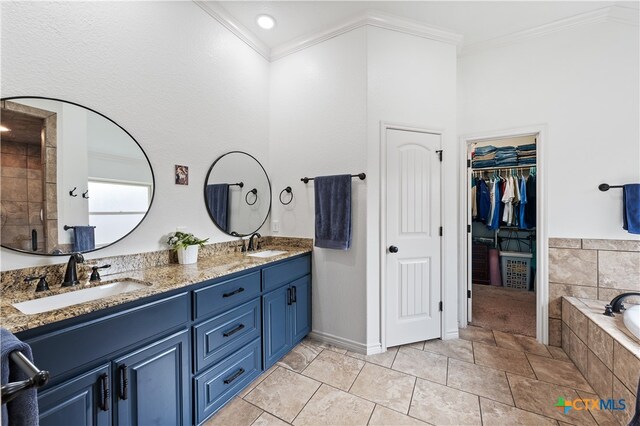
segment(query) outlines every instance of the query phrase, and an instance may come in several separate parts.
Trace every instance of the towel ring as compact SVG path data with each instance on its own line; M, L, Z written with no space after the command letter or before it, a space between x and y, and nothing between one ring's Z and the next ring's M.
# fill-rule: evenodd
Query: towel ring
M246 195L245 196L245 200L247 204L251 206L252 205L256 204L258 198L257 193L258 192L256 188L251 189L253 190L248 191ZM253 202L254 203L250 203L248 199L249 195L250 194L254 194L255 198Z
M293 189L289 186L285 187L280 193L279 198L280 202L284 205L289 205L293 200L294 196L292 190ZM288 192L286 193L290 194L290 199L288 202L284 202L282 197L284 192Z

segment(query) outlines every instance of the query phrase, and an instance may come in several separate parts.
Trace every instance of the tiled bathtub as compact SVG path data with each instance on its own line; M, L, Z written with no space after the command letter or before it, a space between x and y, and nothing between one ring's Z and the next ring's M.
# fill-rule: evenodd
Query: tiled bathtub
M624 327L622 315L618 314L613 318L603 315L605 302L594 300L571 297L562 297L562 347L567 354L586 378L600 399L624 399L627 406L625 410L615 410L611 412L618 423L627 425L635 411L635 403L640 375L640 342Z

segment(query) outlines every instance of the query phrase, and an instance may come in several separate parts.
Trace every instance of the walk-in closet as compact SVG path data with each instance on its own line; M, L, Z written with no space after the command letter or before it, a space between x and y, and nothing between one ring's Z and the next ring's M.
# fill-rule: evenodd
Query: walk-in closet
M485 141L469 145L469 193L471 244L471 260L470 267L471 287L468 317L470 324L501 331L536 337L536 213L537 143L536 136L519 137Z

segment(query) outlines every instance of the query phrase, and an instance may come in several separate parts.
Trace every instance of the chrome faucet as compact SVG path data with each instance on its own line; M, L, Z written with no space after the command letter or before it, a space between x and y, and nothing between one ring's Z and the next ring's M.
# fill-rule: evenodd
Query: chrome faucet
M77 272L77 263L84 263L84 257L79 253L73 253L70 258L68 262L62 287L67 287L76 285L80 283L78 279Z
M628 297L636 296L640 296L640 293L636 292L627 292L629 293L624 293L617 296L610 302L610 304L605 305L605 311L603 314L607 316L613 317L614 313L621 313L625 308L622 301Z
M247 251L254 251L260 249L260 240L261 236L258 232L254 233L250 236ZM254 245L254 237L255 237L259 238L255 246Z

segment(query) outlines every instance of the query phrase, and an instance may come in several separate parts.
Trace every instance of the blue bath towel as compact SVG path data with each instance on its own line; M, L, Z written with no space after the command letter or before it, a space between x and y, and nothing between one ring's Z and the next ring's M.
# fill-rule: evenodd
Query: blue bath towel
M74 235L73 252L83 252L93 250L95 249L95 226L74 226Z
M19 425L34 426L38 425L38 415L37 394L35 389L28 389L19 394L16 398L6 404L2 404L2 425ZM17 339L14 335L4 328L0 328L1 382L4 385L10 382L22 381L29 378L9 357L10 353L17 350L23 353L28 359L32 361L32 352L30 346Z
M626 184L623 188L623 229L633 234L640 234L640 184Z
M351 175L338 175L334 176L314 177L315 201L315 246L321 248L348 250L351 245L352 234L351 217Z
M224 183L220 184L215 184L207 185L206 190L206 199L207 207L211 216L219 228L225 232L229 232L229 222L228 218L229 206L229 184Z

